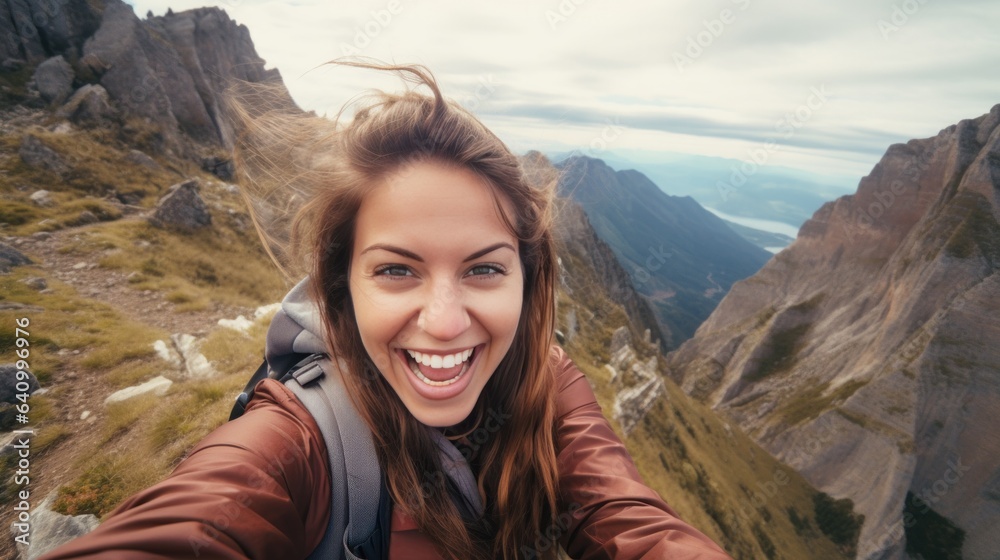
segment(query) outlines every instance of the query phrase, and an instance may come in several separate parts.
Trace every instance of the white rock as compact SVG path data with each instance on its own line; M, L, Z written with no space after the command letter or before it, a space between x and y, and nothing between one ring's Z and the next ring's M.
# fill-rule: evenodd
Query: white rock
M51 129L52 132L56 134L67 134L73 131L72 125L68 122L63 121Z
M88 533L97 527L100 520L92 514L73 516L68 516L54 512L50 509L57 493L53 492L36 508L31 511L31 533L30 545L17 544L17 548L20 558L27 559L37 558L49 551L77 537ZM18 534L12 524L11 529L12 536Z
M83 412L80 417L80 420L87 420L87 419L91 414L92 413L88 410L87 410Z
M79 262L71 267L75 270L79 270L87 267L89 263L83 262Z
M183 362L181 356L170 346L163 340L158 340L153 343L154 350L160 358L169 363L176 369L181 369L183 366Z
M242 315L240 315L235 319L219 319L218 322L219 326L232 329L244 333L248 332L249 328L255 324Z
M45 207L52 206L54 202L51 197L50 191L45 190L39 190L32 193L29 198L35 204L39 206Z
M183 359L184 367L189 378L203 378L212 377L216 375L215 371L208 360L199 351L200 343L194 336L187 334L173 334L170 339Z
M142 384L117 391L108 396L105 400L105 404L123 401L138 396L151 393L158 396L164 395L172 384L172 381L162 376L158 376Z

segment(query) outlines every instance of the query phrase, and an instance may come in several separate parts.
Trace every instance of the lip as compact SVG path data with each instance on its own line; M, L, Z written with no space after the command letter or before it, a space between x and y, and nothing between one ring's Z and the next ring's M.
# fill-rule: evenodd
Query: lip
M445 386L431 386L418 379L410 368L408 350L431 354L437 354L441 351L427 351L414 348L397 348L395 353L404 371L407 379L417 394L426 399L437 401L450 399L462 394L469 385L476 372L476 369L486 343L473 346L473 356L468 368L456 382ZM450 353L453 354L468 349L468 346ZM440 354L447 355L448 351Z
M400 350L419 352L424 354L444 356L457 354L466 350L477 348L479 346L475 346L471 347L466 347L450 350L438 350L407 347Z

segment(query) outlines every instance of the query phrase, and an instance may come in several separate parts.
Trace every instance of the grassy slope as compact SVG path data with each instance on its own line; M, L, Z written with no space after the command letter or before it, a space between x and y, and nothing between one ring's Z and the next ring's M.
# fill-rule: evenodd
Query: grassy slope
M208 314L216 304L248 309L278 300L287 288L264 254L253 230L237 210L243 206L239 197L189 163L157 158L161 169L152 170L124 161L127 151L155 133L133 123L125 126L57 134L39 128L31 131L73 167L61 176L24 165L17 153L23 131L0 136L0 201L4 236L17 238L41 231L55 232L60 241L60 254L95 263L109 274L130 275L128 290L160 292L169 304L168 309L128 309L96 300L57 278L56 271L38 264L20 267L0 279L0 324L13 326L16 318L26 316L31 319L31 368L48 392L30 397L32 427L37 434L32 444L32 505L60 486L56 509L68 513L106 514L127 496L168 474L186 452L209 431L227 419L230 404L262 356L264 327L260 325L246 335L217 327L207 337L202 351L221 374L208 381L176 381L165 396L140 398L104 407L103 398L111 392L165 374L165 365L152 351L152 342L172 334L143 319L154 314ZM214 220L211 231L189 234L160 230L124 213L109 196L126 193L142 207L149 210L169 186L188 177L198 177ZM49 209L35 205L27 197L37 189L49 190L57 204ZM13 337L0 337L0 364L15 361ZM42 294L21 282L28 277L43 277L51 290ZM90 210L101 221L86 226L77 221L82 210ZM0 501L6 503L15 487L6 479L0 487ZM82 408L92 412L87 422L78 417ZM32 257L32 245L19 248Z
M819 530L814 509L815 490L797 473L777 461L734 426L729 426L710 409L688 397L665 376L667 395L659 401L625 441L646 483L659 492L681 517L709 535L737 559L776 558L849 558ZM565 316L575 308L580 329L566 344L567 351L591 382L602 408L609 417L616 397L608 373L602 366L607 361L610 332L623 324L624 313L594 288L560 296L561 331L566 332ZM586 274L586 270L568 263L570 274ZM656 350L647 347L636 349L643 358Z

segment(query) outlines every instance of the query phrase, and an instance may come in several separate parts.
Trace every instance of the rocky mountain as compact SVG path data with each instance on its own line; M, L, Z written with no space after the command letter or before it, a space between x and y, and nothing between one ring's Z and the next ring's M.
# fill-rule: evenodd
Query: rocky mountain
M265 69L265 61L257 55L247 28L234 22L219 8L198 9L139 20L130 6L119 0L48 0L41 2L6 0L0 6L0 64L6 74L3 92L5 104L23 104L36 107L56 107L73 122L97 124L113 117L124 122L132 119L155 126L154 140L158 150L172 150L185 157L201 157L206 147L232 148L232 128L222 116L222 95L233 80L282 83L277 69ZM202 150L192 150L191 142L203 146Z
M559 185L561 195L574 200L585 210L597 234L609 244L625 267L638 291L652 303L664 334L663 347L671 350L694 334L695 329L706 319L734 282L752 275L771 257L770 253L750 243L689 197L674 197L666 194L643 174L633 170L615 171L600 160L583 156L573 156L559 164L562 174Z
M992 427L1000 408L1000 222L1000 104L985 115L945 128L937 136L891 146L854 194L823 205L802 228L796 241L755 275L736 284L695 336L668 357L672 375L690 393L734 420L768 451L834 497L851 499L865 517L857 558L996 558L1000 515L1000 442Z

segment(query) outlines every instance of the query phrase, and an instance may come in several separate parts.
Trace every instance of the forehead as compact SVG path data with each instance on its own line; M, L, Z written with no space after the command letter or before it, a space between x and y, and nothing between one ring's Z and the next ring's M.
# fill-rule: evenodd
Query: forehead
M366 194L359 209L355 233L356 245L385 242L419 244L435 243L465 247L495 240L511 241L515 237L505 224L496 201L498 198L508 216L512 216L513 205L501 194L494 196L494 189L487 180L468 169L431 160L412 163L387 176Z

